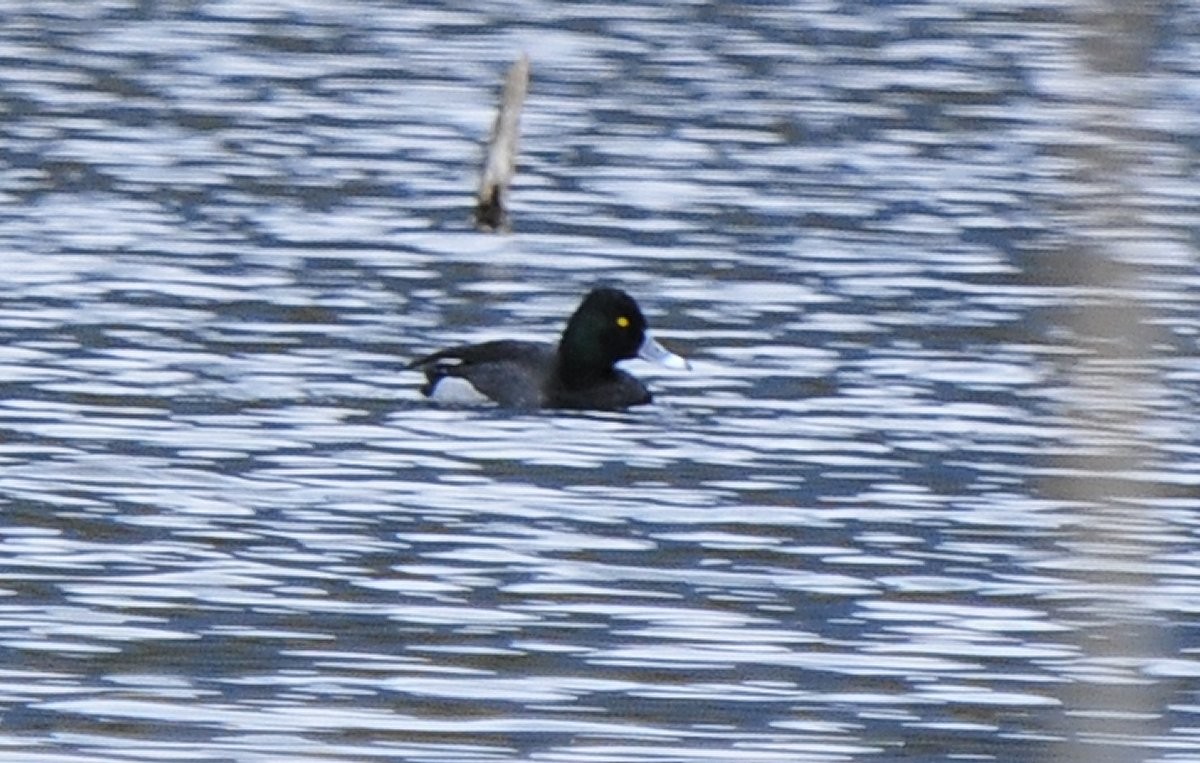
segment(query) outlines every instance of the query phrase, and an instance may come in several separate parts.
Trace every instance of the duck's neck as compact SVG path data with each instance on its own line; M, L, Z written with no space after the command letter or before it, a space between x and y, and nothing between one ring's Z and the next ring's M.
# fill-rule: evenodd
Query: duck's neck
M559 346L557 353L556 366L557 375L567 388L576 389L585 387L612 375L613 371L611 364L606 361L599 347L589 351L577 344L568 343L568 337L564 336L563 341Z

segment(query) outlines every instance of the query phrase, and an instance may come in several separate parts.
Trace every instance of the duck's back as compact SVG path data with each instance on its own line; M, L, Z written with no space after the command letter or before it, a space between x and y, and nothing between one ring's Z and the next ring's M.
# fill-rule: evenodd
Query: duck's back
M449 378L463 379L478 393L503 406L521 408L538 408L547 406L546 391L555 373L556 354L554 346L544 343L508 340L502 340L445 349L414 361L408 367L422 370L427 380L421 392L430 397L437 397L439 388Z

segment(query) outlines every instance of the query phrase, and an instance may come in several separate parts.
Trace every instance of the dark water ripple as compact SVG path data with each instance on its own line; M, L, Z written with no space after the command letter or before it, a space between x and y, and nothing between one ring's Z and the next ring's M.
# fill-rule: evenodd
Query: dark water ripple
M144 760L687 761L1009 760L1076 759L1185 760L1196 750L1197 444L1197 54L1200 14L1182 5L1105 19L1066 3L637 5L516 3L466 11L434 3L62 2L0 10L0 232L7 288L0 304L0 745L5 760L65 763ZM429 407L402 360L448 342L554 334L580 294L595 281L616 281L639 296L660 338L695 361L690 374L635 367L656 392L656 406L626 413L536 415ZM509 237L469 229L469 198L501 71L523 49L535 62ZM1113 328L1141 309L1143 344ZM1156 31L1105 39L1105 23Z

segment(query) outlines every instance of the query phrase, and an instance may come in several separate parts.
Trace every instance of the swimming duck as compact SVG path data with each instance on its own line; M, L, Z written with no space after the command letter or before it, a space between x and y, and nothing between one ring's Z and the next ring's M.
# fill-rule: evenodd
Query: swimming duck
M558 344L511 340L499 340L444 349L412 361L406 368L422 370L427 380L421 391L430 398L463 401L450 388L465 381L474 394L505 407L532 409L582 409L613 410L651 403L652 395L638 379L614 366L617 362L636 357L671 368L689 368L687 361L663 347L647 331L647 323L636 301L622 290L601 286L588 293L568 321Z

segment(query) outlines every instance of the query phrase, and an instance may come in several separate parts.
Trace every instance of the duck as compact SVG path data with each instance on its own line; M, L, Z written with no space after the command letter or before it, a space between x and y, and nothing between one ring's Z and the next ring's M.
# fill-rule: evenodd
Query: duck
M506 408L535 409L616 410L652 403L652 394L640 380L615 366L620 361L638 358L670 368L689 369L687 360L667 349L650 335L646 320L637 302L622 289L602 285L589 291L568 320L557 345L535 341L501 340L445 348L411 361L405 368L422 371L426 380L420 391L427 397L440 402L490 402Z

